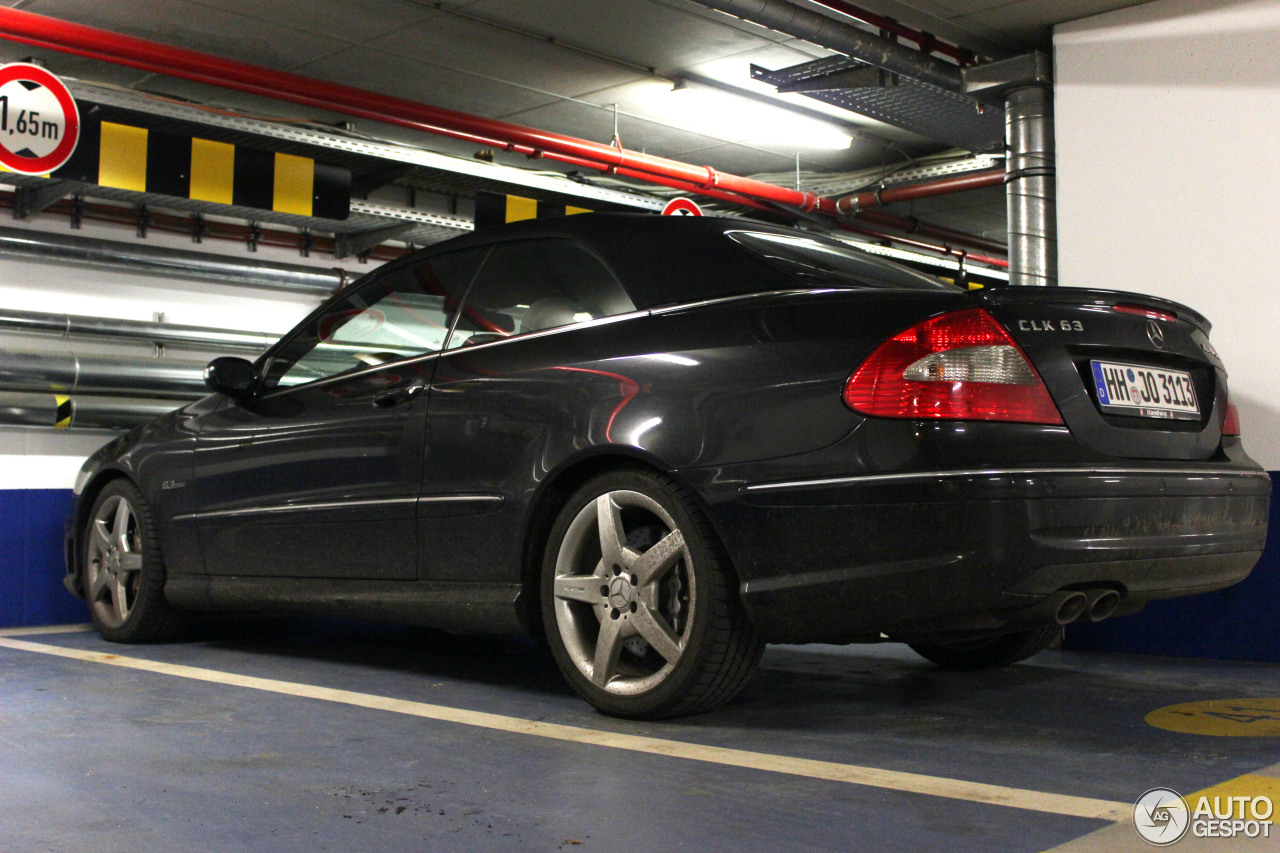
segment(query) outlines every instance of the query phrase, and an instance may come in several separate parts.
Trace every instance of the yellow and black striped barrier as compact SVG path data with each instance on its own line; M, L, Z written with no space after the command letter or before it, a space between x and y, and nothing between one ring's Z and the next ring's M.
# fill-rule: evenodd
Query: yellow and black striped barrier
M55 411L53 428L58 429L67 429L71 424L74 412L74 408L70 397L55 394Z
M263 150L97 118L86 109L78 148L68 164L52 173L51 177L115 188L343 221L349 214L352 175L348 169L320 163L309 157Z
M481 191L476 193L475 202L475 226L477 230L506 223L530 219L569 215L592 212L590 209L518 196Z

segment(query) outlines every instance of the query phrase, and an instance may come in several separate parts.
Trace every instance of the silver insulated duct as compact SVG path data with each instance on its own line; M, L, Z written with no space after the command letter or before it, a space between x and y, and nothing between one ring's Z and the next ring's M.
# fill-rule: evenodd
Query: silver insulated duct
M204 363L155 360L124 359L107 356L80 356L73 352L45 353L0 350L0 390L57 392L61 394L119 392L147 392L153 395L193 399L209 393L203 381Z
M1007 160L1006 165L1006 194L1009 248L1009 284L1014 285L1057 285L1056 177L1052 89L1044 85L1031 85L1007 91L1005 103Z
M31 334L96 339L117 343L151 343L222 351L263 352L278 336L267 333L108 318L0 309L0 333Z
M0 226L0 254L5 256L110 270L245 286L264 287L327 296L346 284L351 277L342 269L324 269L252 259L241 259L205 253L155 246L47 233Z
M182 402L123 397L59 396L48 394L0 392L0 424L6 425L86 429L122 430L142 424L178 408Z

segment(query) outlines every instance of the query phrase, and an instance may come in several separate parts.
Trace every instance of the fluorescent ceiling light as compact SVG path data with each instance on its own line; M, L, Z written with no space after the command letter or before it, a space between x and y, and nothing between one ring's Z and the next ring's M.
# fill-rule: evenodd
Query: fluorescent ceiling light
M734 141L791 151L824 149L835 150L848 148L853 140L851 136L836 126L798 113L781 106L775 107L756 100L680 79L661 102L653 104L675 123L690 130Z

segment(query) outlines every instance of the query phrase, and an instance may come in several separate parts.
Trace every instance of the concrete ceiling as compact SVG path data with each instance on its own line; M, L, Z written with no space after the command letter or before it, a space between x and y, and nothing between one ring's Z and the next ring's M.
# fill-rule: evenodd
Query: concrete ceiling
M777 69L831 54L823 48L710 11L686 0L177 0L0 0L2 5L438 105L605 142L613 136L616 105L620 136L627 147L742 174L782 172L795 168L796 148L744 138L743 132L673 118L666 108L673 79L691 79L777 98L772 89L749 79L751 63ZM860 5L993 57L1048 47L1050 25L1131 5L1136 0L858 0ZM942 148L931 140L797 96L789 96L797 109L820 113L854 137L847 150L799 151L803 169L819 171L844 171L891 164ZM0 41L0 62L39 55L55 73L231 106L330 120L339 119L212 88ZM917 205L916 212L936 212L940 221L977 231L1003 230L998 192ZM469 157L475 147L383 126L361 125L361 131Z
M878 11L953 42L993 55L1024 52L1033 49L1049 51L1052 25L1142 4L1151 0L874 0L858 5Z

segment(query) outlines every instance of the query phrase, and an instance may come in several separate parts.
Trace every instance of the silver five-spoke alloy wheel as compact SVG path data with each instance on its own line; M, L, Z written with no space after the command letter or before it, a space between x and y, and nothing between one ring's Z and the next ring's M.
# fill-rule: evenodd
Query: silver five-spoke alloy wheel
M620 697L648 693L667 679L686 651L693 620L698 618L698 594L689 546L673 518L655 499L636 491L613 490L584 505L564 533L556 559L552 590L556 625L567 654L580 673L597 688Z
M128 500L123 495L113 495L98 506L89 525L86 560L85 588L90 605L101 624L109 628L119 628L125 623L137 601L143 568L142 541L137 514Z

